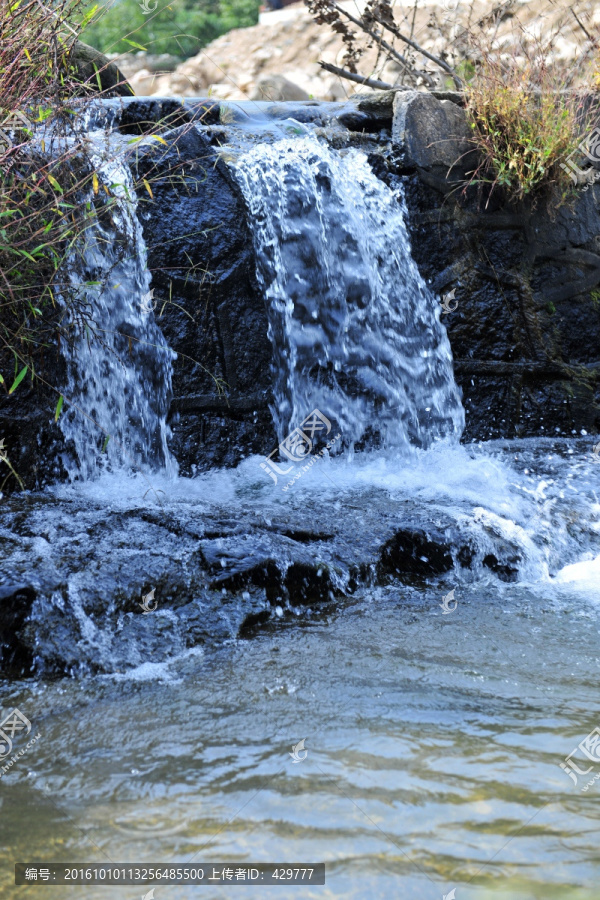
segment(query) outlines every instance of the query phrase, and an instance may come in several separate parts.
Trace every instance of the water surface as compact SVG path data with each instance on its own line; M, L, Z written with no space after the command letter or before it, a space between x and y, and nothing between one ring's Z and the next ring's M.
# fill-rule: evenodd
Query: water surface
M597 686L600 655L597 463L578 443L517 442L454 452L445 471L430 461L403 472L374 459L355 464L352 482L341 465L327 469L336 486L316 475L290 499L271 492L264 511L285 503L308 503L319 486L318 502L332 502L332 516L356 514L357 499L381 481L396 498L404 492L422 503L424 521L440 508L513 530L529 554L516 583L504 583L491 572L452 573L434 582L378 587L305 616L287 610L250 639L194 648L164 663L149 659L133 670L106 676L2 683L3 707L25 710L42 739L1 781L2 896L18 896L12 881L13 862L31 859L81 862L324 861L328 867L325 887L270 887L276 897L418 898L440 900L454 888L456 898L579 899L596 897L600 863L597 785L582 793L558 765L600 721ZM244 467L239 472L204 477L204 500L172 496L171 504L225 502L225 476L232 510L235 496L246 496L252 477ZM141 897L137 887L61 887L61 897ZM155 898L229 897L236 888L156 887ZM290 751L304 737L308 756L294 764ZM439 604L452 588L457 609L446 615ZM41 887L19 887L18 897L40 896ZM244 896L264 896L264 889L245 886Z

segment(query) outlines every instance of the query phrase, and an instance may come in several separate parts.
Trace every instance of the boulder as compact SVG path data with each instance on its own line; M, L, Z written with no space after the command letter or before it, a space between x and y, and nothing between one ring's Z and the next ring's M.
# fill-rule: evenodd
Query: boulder
M251 100L266 101L297 101L309 99L309 94L301 88L287 79L283 75L266 75L259 78L256 83L255 88L250 97Z
M402 148L406 165L429 171L454 181L464 176L467 170L474 170L477 158L464 109L451 100L439 99L429 92L408 90L396 92L394 96L394 111L392 129L392 140Z
M130 96L134 93L118 66L97 50L89 45L81 41L76 41L73 45L69 57L70 64L75 67L78 79L94 90L98 90L98 80L103 92L118 96Z

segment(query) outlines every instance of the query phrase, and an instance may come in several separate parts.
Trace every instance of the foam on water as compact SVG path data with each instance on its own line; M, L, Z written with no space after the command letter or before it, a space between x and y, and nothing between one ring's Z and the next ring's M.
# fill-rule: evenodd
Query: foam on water
M54 487L54 494L65 499L83 498L114 509L137 509L148 506L173 514L190 508L200 516L207 513L229 515L241 509L275 519L289 508L305 509L309 521L311 508L330 509L333 523L349 504L368 507L372 493L384 491L395 501L404 500L421 508L424 527L441 512L472 532L477 542L483 543L488 535L495 535L519 548L523 558L519 577L522 584L570 589L576 582L591 599L600 601L600 591L596 574L597 536L600 531L600 505L595 498L598 489L597 468L586 452L555 452L549 440L507 443L501 441L479 446L435 444L430 450L415 451L408 466L403 455L377 451L356 454L352 460L345 457L321 459L286 494L266 477L260 467L261 457L246 458L236 469L214 470L192 479L166 477L165 473L128 477L121 473L105 473L95 481Z
M556 582L574 587L589 595L595 596L600 602L600 555L564 567L556 576Z

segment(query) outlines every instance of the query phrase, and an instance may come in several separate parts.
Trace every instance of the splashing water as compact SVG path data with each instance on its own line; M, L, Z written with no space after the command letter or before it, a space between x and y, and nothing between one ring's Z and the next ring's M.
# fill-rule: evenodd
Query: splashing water
M256 146L238 160L236 174L250 211L257 262L257 273L268 303L270 335L274 350L274 415L280 439L316 407L337 423L347 448L359 443L406 449L411 445L427 447L440 438L461 436L464 414L453 375L451 348L432 295L411 258L403 198L374 176L364 153L358 151L338 152L310 137Z
M109 159L106 152L92 157L100 183L109 187L116 202L112 210L112 221L105 216L86 232L85 246L70 260L69 277L72 285L83 293L89 327L77 336L66 352L67 380L66 396L71 399L68 410L59 420L64 434L74 451L75 459L66 462L70 477L88 479L107 465L113 469L153 469L165 467L169 474L176 474L176 464L168 451L166 418L171 396L172 359L176 356L168 347L153 316L146 248L137 213L137 200L130 171L123 159Z

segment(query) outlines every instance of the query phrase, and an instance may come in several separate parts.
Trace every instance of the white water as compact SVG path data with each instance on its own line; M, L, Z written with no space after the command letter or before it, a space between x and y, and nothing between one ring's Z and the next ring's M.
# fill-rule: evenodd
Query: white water
M135 510L152 506L176 517L192 511L197 515L255 511L265 523L304 509L308 526L313 520L311 510L329 510L331 523L351 510L359 529L363 510L368 510L372 498L383 490L393 503L403 502L418 510L424 525L444 514L471 533L482 557L492 551L498 539L510 542L521 552L518 581L529 590L539 590L544 596L575 597L594 603L600 602L600 539L600 465L585 440L556 442L550 439L488 442L484 445L450 446L440 442L428 450L416 450L408 466L402 454L374 450L349 457L322 459L286 494L264 477L260 457L249 457L236 468L213 471L191 479L172 479L163 473L132 478L118 473L105 473L101 478L72 487L59 485L52 490L60 498L84 497L111 510ZM473 583L492 577L477 564L472 570L455 570L453 580Z
M82 330L80 325L75 339L65 352L68 376L65 410L59 421L75 455L65 460L70 477L85 479L93 478L102 468L155 470L164 467L173 475L177 466L168 451L166 418L171 396L172 359L176 356L168 347L154 319L146 247L137 214L138 203L129 169L114 147L98 145L98 152L90 153L99 181L99 203L106 205L105 186L114 198L110 213L103 211L72 254L69 276L72 284L85 300L88 325Z
M425 447L444 437L459 438L465 420L453 374L450 344L440 320L439 307L411 258L403 200L374 175L363 152L337 152L311 136L256 146L238 160L235 171L250 211L257 262L257 273L265 295L274 350L275 402L274 415L280 440L317 408L338 426L345 448L359 443L396 448Z

